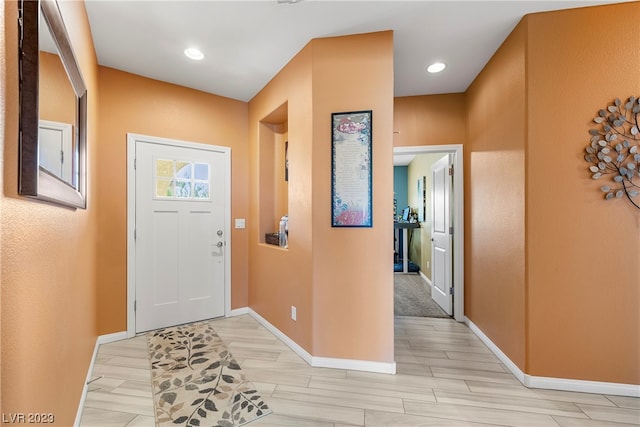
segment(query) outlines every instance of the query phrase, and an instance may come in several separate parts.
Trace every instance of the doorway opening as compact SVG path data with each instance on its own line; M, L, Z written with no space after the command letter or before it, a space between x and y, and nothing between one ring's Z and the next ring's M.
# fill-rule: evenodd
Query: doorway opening
M446 226L446 235L450 239L451 263L446 268L451 280L451 286L446 288L450 293L452 317L459 322L464 322L464 205L463 148L462 144L445 145L394 147L394 165L409 165L415 158L432 159L428 163L430 164L443 157L448 157L451 166L450 195L447 206L450 213L449 222ZM438 180L437 175L432 179L426 175L432 174L431 170L426 170L422 173L406 174L406 190L409 195L405 200L400 193L395 195L397 202L396 211L402 214L409 208L409 221L417 226L410 225L412 233L424 233L424 239L412 239L411 234L403 241L404 230L396 234L396 249L402 251L402 257L414 256L412 261L420 266L418 273L405 272L394 274L399 280L404 273L410 279L409 275L421 277L430 285L433 296L433 281L431 277L434 259L430 245L424 256L416 251L417 240L429 240L419 243L423 246L432 244L431 237L433 230L433 202L431 194L434 180ZM395 218L394 228L396 228L399 217ZM442 270L436 273L440 279ZM399 179L395 173L393 179ZM437 256L435 262L440 262ZM441 291L438 296L443 296Z

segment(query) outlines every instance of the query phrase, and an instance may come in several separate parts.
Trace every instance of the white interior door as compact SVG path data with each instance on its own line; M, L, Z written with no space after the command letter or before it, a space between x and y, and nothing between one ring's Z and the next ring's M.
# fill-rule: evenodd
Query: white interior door
M39 165L64 181L70 183L72 182L72 169L73 163L72 150L73 128L71 124L41 120L40 119L38 137Z
M431 171L432 179L432 231L432 298L447 314L451 315L453 298L451 290L452 286L452 236L450 232L450 225L451 219L450 208L451 179L449 172L451 165L451 155L448 154L432 165Z
M195 148L201 144L159 143L136 140L135 145L135 204L135 331L139 332L221 316L225 315L225 257L226 248L225 223L227 178L228 153L214 150L205 145L201 148Z

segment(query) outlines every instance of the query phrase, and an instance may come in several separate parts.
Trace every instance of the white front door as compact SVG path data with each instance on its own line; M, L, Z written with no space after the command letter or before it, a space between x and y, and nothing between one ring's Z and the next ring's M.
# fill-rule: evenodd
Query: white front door
M221 316L225 315L225 282L226 224L228 176L229 151L216 150L211 146L167 140L149 140L136 139L135 146L135 331L139 332Z
M432 204L432 253L432 298L448 315L452 315L452 302L453 296L451 291L452 283L452 258L450 224L451 219L450 208L451 179L449 172L451 166L450 153L440 159L431 166L432 186L432 192L431 196Z

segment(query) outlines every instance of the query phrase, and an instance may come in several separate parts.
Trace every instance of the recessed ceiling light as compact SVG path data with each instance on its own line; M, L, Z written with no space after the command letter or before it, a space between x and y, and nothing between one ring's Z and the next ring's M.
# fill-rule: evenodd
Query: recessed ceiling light
M204 54L198 49L193 47L185 49L184 54L189 58L195 60L201 60L204 58Z
M446 64L441 62L435 62L427 67L427 72L432 73L437 73L442 71L446 68Z

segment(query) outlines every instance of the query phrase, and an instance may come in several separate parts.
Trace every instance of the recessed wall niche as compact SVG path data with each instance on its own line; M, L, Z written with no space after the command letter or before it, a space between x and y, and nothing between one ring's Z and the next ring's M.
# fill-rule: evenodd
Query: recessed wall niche
M260 121L259 132L260 149L259 162L260 179L259 184L260 216L260 243L274 243L278 246L278 242L269 236L279 232L279 224L282 217L288 215L288 180L289 176L288 157L289 142L288 137L288 103L284 103Z

